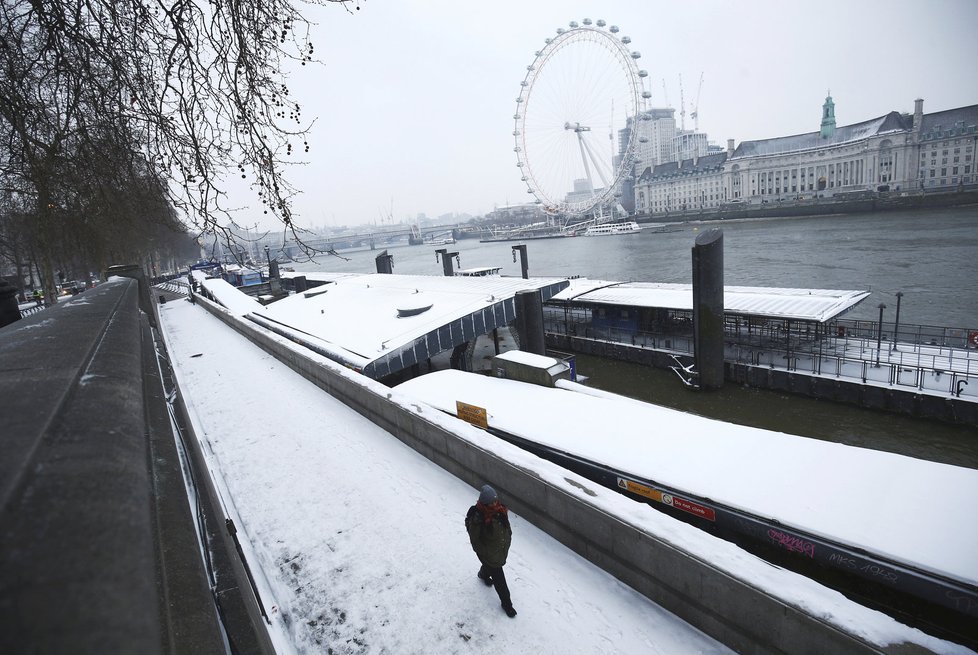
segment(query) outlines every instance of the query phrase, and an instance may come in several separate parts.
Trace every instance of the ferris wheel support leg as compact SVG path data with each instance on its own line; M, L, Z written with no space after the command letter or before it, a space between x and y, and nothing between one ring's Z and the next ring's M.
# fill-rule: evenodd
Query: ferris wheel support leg
M597 158L589 144L587 144L582 138L581 142L586 149L598 174L606 188L609 188L609 182L602 169Z
M593 192L594 187L587 155L585 151L586 146L582 137L581 132L577 131L582 160L585 169L586 175L590 189L589 190Z

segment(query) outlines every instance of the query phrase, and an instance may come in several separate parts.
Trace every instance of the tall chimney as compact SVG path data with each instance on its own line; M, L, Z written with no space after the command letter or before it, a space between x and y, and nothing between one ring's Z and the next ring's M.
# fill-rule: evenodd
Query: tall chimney
M923 102L924 102L922 98L917 98L915 101L915 106L913 120L913 131L919 131L921 127L923 111Z
M736 141L733 139L727 139L727 152L728 158L732 157L735 149L734 145Z

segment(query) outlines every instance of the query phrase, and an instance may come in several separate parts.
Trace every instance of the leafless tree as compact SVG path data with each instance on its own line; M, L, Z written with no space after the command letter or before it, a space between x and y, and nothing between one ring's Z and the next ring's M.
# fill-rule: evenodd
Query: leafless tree
M224 192L229 173L249 181L265 213L279 219L287 230L294 230L290 202L295 192L283 175L283 166L293 156L309 150L301 104L291 95L286 74L293 61L304 65L315 58L310 26L290 0L0 0L0 193L9 194L34 217L31 232L46 283L52 285L52 261L68 227L89 228L112 215L119 222L128 203L121 196L138 180L161 192L200 229L222 233L231 217ZM312 4L338 4L351 11L358 0L316 0Z

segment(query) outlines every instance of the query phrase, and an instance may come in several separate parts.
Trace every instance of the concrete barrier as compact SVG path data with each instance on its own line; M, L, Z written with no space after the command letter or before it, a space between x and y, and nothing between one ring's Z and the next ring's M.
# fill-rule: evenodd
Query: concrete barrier
M476 488L489 479L520 515L574 551L671 612L739 652L760 654L891 653L925 652L905 644L881 648L826 623L672 545L585 500L463 438L450 429L388 398L385 387L374 381L340 372L332 362L326 363L297 351L284 339L245 319L238 319L214 303L203 299L197 303L248 339L433 462Z

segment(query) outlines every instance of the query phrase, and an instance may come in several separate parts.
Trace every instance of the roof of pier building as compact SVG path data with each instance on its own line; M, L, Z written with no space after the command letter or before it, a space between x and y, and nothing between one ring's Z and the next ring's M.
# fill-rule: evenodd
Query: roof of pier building
M724 309L727 314L767 318L825 322L844 314L869 296L870 291L724 286ZM693 311L692 284L682 284L604 281L580 278L571 280L568 287L555 295L552 300L585 305L599 305Z
M802 134L741 142L730 159L783 154L861 141L874 136L890 133L909 131L912 127L912 116L893 111L885 115L851 125L837 127L831 137L822 137L820 130Z
M515 295L518 291L539 289L545 301L569 284L562 278L523 278L492 276L434 276L370 274L337 276L331 282L294 295L256 310L250 316L253 320L299 341L326 356L359 370L369 377L378 379L424 361L440 352L454 348L513 321L516 315Z

